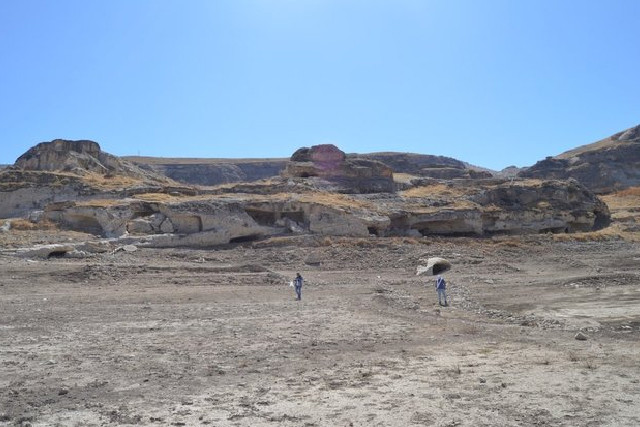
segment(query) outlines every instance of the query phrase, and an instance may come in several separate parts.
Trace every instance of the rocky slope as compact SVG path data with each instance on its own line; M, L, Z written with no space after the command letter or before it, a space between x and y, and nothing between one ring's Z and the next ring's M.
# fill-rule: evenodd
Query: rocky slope
M410 153L384 152L351 156L367 159L379 161L387 165L396 173L404 173L424 177L439 179L475 179L490 178L494 175L487 170L486 171L455 159L443 156L426 155Z
M33 147L17 159L14 165L0 170L0 218L24 216L35 210L40 210L52 202L101 198L126 197L133 194L149 192L174 192L193 193L193 190L177 183L163 175L140 168L134 164L102 151L98 143L86 140L73 141L57 139L50 142L43 142Z
M593 191L599 194L604 194L640 185L640 126L636 126L594 143L582 146L553 157L548 157L529 168L519 173L519 177L543 179L567 179L572 178L577 180Z

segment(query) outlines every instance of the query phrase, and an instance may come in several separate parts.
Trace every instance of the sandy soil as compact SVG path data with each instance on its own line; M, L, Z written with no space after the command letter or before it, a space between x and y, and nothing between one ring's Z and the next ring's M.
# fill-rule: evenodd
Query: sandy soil
M0 425L63 426L161 425L266 426L640 426L640 245L629 243L553 243L547 239L505 241L464 239L415 241L376 238L316 246L240 246L223 250L143 250L102 254L86 259L28 260L5 254L0 256ZM447 275L452 305L439 308L431 279L414 275L420 257L443 256L455 265ZM306 279L301 303L296 301L288 283L298 270ZM580 329L589 337L584 342L573 338Z

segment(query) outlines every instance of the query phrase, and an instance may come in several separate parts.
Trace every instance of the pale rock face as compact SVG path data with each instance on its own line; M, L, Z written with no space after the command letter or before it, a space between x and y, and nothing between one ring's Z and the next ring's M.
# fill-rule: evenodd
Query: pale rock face
M309 218L310 223L309 228L312 233L325 235L344 236L360 236L365 237L369 235L368 229L364 223L357 218L350 215L346 215L332 212L320 212L318 213L312 213Z
M47 204L57 202L77 199L79 196L78 191L68 187L51 187L43 186L41 187L26 187L17 189L13 191L8 191L0 192L0 218L4 218L19 217L27 215L34 210L42 210Z

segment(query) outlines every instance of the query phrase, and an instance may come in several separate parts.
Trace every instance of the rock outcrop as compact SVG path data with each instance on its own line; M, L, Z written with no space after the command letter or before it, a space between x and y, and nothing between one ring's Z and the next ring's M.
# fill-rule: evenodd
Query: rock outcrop
M369 193L392 192L394 189L392 169L380 161L358 158L348 158L337 146L330 144L323 144L299 149L292 156L283 173L284 176L295 177L318 177L337 185L336 191L344 193Z
M133 164L101 150L100 145L96 142L88 140L69 140L57 139L49 142L42 142L31 148L16 160L14 167L21 170L44 171L71 172L77 175L84 175L88 173L95 173L108 176L121 175L148 181L167 182L167 177L157 173L144 170Z
M88 200L100 198L126 197L130 195L148 192L170 192L193 193L193 189L181 186L168 178L152 171L146 171L129 162L123 161L117 157L102 151L98 143L86 140L72 141L59 139L49 142L41 143L33 147L17 159L14 165L0 171L0 218L18 217L28 215L30 211L43 209L49 203L74 200Z
M97 144L84 141L71 141L36 147L20 158L16 165L0 173L0 213L9 215L44 210L28 217L33 221L52 221L62 227L106 237L135 238L145 245L161 247L170 246L207 247L252 241L270 236L299 234L341 236L487 236L499 234L545 233L567 233L600 229L608 224L610 216L607 206L590 191L575 180L553 181L509 179L465 179L459 175L449 180L426 178L408 180L401 191L394 191L392 168L378 161L349 156L333 145L320 145L295 151L282 175L263 181L231 184L198 190L173 186L171 180L160 181L136 167L100 152ZM59 149L68 150L66 158ZM64 170L47 170L56 167Z
M386 193L342 195L309 189L305 193L286 192L270 195L254 195L226 193L164 202L149 202L133 198L110 203L98 202L49 204L42 217L72 229L110 237L129 235L152 236L148 243L157 246L211 246L256 240L270 235L309 234L340 236L466 236L489 236L499 234L549 233L568 233L598 229L607 225L610 218L607 206L577 181L485 181L470 180L451 182L436 182L399 193ZM291 182L291 190L302 188Z
M574 149L554 157L548 157L529 168L519 173L519 177L542 179L575 179L596 193L603 194L624 189L631 187L640 186L640 126L636 126L597 142Z

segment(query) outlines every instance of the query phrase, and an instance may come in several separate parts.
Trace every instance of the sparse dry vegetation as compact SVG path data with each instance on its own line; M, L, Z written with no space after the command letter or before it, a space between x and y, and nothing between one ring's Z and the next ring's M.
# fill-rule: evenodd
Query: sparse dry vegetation
M143 180L120 174L116 175L107 175L96 173L88 173L82 176L82 180L88 185L97 189L104 190L109 190L113 189L134 187L138 185L145 184Z
M139 194L134 197L137 199L148 202L153 202L164 203L185 200L189 200L194 199L194 197L180 196L176 196L165 193L146 193L142 194Z
M48 231L57 229L57 225L49 220L44 220L37 222L33 222L29 220L25 219L14 219L9 221L12 230L25 231L46 230Z
M465 195L466 191L462 188L450 186L445 184L435 184L416 187L400 192L400 195L407 198L439 197L445 196L448 197L459 197Z
M406 173L398 173L394 172L393 175L393 181L397 183L408 184L413 180L416 179L421 178L418 176Z

